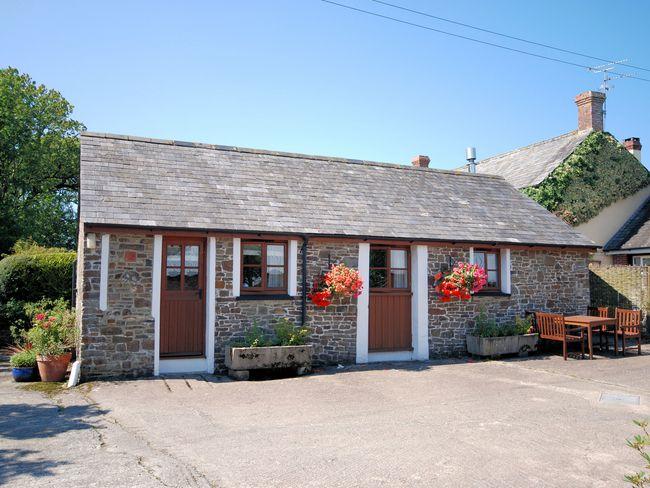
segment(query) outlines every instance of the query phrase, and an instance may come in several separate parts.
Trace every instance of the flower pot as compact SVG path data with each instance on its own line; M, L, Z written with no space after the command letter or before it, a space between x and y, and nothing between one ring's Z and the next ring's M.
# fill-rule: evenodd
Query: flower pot
M57 356L37 356L37 360L38 370L41 377L41 381L46 382L59 382L63 380L67 371L67 368L71 358L71 353L67 353Z
M33 381L35 374L35 367L12 367L12 376L15 382L26 382Z

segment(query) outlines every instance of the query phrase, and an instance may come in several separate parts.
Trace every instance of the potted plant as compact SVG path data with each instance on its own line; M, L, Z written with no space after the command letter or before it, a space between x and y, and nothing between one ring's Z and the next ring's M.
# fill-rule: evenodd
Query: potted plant
M36 352L32 349L23 349L14 353L10 358L10 363L12 367L12 376L15 382L26 382L31 381L35 378L36 358Z
M75 326L75 317L73 312L67 310L54 313L39 313L34 317L33 326L27 333L27 338L35 352L39 373L43 382L55 382L62 381L65 376L71 357L71 349L75 346L77 337L77 330Z
M225 363L228 369L228 375L235 379L248 379L250 370L292 368L300 375L311 370L311 362L312 346L305 344L310 332L308 328L296 326L288 318L278 319L274 328L275 337L267 337L256 322L245 336L244 340L227 346L225 353Z
M483 308L476 319L476 328L473 334L467 334L466 339L468 352L473 355L495 357L508 354L518 354L525 357L530 352L536 350L539 337L538 333L533 333L532 318L515 317L514 323L498 324L493 320L488 318Z

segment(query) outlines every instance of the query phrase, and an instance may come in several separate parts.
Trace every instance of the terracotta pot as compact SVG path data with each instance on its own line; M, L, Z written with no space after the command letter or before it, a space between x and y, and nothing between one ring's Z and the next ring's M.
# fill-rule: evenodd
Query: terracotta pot
M67 368L71 358L71 353L66 353L59 356L37 356L37 361L38 369L42 382L59 382L63 380L67 371Z

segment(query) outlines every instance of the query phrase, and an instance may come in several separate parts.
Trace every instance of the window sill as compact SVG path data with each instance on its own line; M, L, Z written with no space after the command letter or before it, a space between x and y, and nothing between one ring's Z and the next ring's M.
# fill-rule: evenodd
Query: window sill
M509 297L512 295L509 293L505 293L501 291L482 291L472 295L474 297L484 297L482 296L491 297Z
M261 293L257 294L244 294L234 298L238 301L242 301L267 300L293 300L299 297L294 297L287 294L264 294Z

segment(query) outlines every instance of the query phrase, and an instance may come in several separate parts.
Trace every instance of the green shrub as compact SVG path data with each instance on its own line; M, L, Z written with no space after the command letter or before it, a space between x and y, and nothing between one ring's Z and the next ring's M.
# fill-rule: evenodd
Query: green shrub
M648 431L648 420L634 420L633 423L640 427L643 433L636 435L631 439L627 439L627 446L638 452L642 459L644 469L650 470L650 453L646 451L650 445L650 435ZM632 474L625 475L624 479L634 487L639 488L650 486L650 475L644 471L640 471Z
M34 302L24 302L19 300L11 299L5 304L0 304L0 323L5 323L9 324L9 332L13 342L19 343L23 341L25 331L31 327L33 318L36 314L50 311L55 312L62 312L70 309L70 305L67 299L60 298L55 300L49 299L44 299Z
M25 367L36 367L36 352L32 349L28 349L17 353L11 356L10 361L11 366L16 368Z
M28 246L24 244L15 248L19 253L10 255L0 260L0 333L9 331L12 326L17 330L24 329L30 322L29 318L30 312L26 312L25 307L29 307L32 302L66 300L70 298L72 283L73 269L76 253L57 249L42 248L37 246Z

